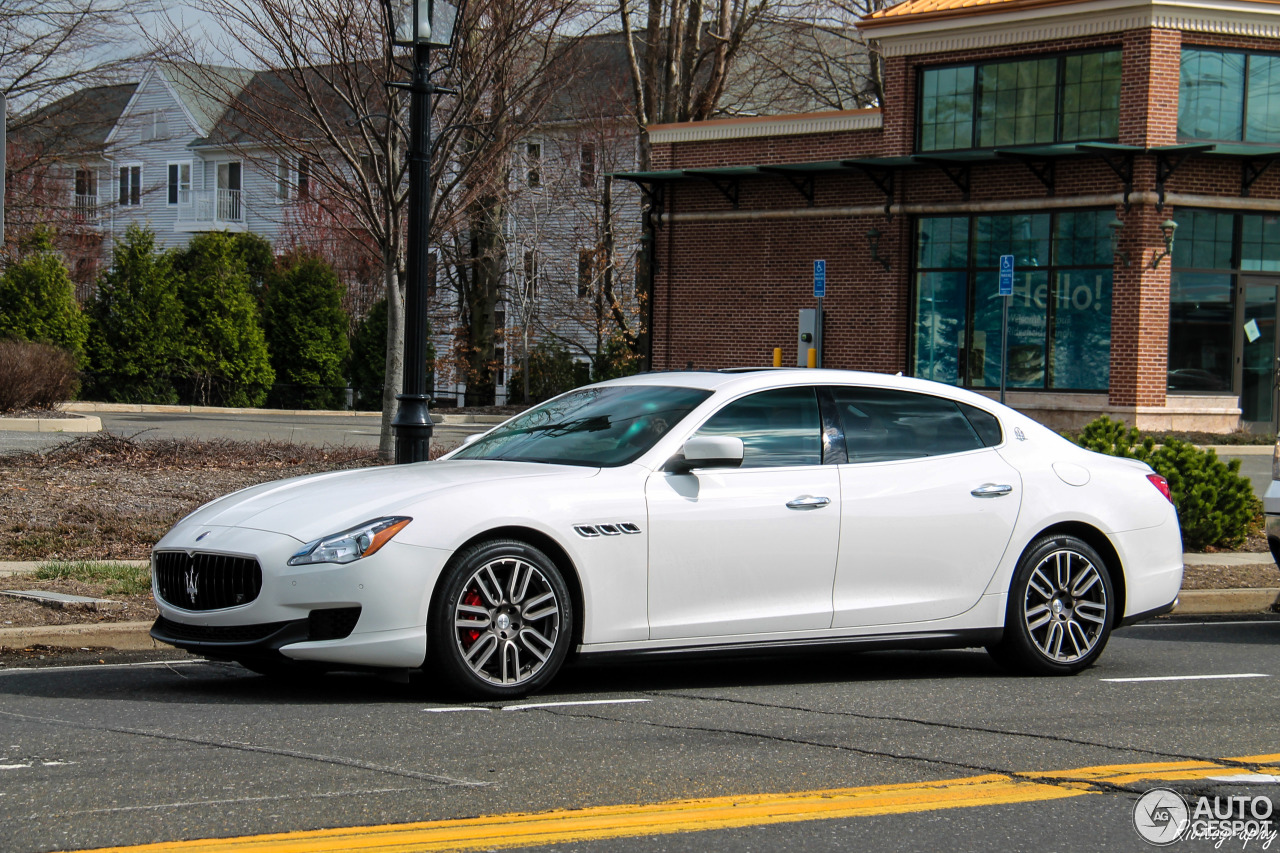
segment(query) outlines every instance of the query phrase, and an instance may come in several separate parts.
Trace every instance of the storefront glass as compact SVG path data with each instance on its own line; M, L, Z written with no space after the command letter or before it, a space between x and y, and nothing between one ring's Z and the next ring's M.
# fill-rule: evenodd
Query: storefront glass
M1108 384L1111 298L1110 210L992 216L931 218L918 220L917 283L915 305L915 375L970 387L999 387L1002 365L1000 348L1003 304L998 292L999 258L1010 253L1015 259L1014 293L1009 302L1008 388L1105 390Z

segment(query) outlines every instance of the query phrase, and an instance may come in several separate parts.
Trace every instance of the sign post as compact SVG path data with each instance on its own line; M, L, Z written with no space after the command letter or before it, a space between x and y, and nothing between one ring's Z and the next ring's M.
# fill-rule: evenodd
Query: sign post
M1009 307L1013 293L1013 285L1015 266L1015 260L1013 254L1000 255L999 284L998 293L1002 301L1001 358L1000 399L1001 405L1005 404L1006 397L1008 346Z
M816 367L821 368L823 361L823 328L824 322L823 303L826 287L826 260L814 260L814 274L813 278L814 294L817 304L815 336Z

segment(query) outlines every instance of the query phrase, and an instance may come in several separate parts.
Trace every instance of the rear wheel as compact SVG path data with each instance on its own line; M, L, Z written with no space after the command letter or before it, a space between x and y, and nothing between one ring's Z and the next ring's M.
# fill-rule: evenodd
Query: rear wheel
M519 698L542 688L555 676L567 654L574 628L572 606L568 589L556 564L537 548L519 540L493 540L472 546L456 556L446 570L443 585L432 610L429 626L429 653L438 670L461 692L477 698Z
M1096 550L1078 537L1052 534L1033 542L1020 562L1011 586L1002 641L987 649L1000 663L1028 674L1043 675L1075 674L1093 664L1103 651L1115 620L1115 598L1108 568Z

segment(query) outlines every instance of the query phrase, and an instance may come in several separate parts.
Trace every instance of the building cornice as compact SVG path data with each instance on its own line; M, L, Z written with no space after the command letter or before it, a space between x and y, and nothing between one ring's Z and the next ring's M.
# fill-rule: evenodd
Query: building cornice
M885 56L916 55L980 49L1103 35L1137 29L1154 28L1234 36L1280 38L1280 4L1261 0L1208 0L1204 2L1185 2L1181 0L1091 0L1087 2L1055 3L1006 9L1001 5L976 7L950 12L864 20L860 25L866 36L876 42Z
M796 115L740 118L650 126L648 130L649 142L653 144L712 141L773 136L784 136L882 129L882 115L879 109L858 110Z

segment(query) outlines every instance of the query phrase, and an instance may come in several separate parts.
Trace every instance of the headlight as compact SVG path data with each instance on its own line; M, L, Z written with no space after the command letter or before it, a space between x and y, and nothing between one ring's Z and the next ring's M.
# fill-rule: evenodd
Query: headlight
M413 519L406 517L384 517L367 522L354 528L312 541L305 545L288 560L289 566L329 563L346 564L371 555L378 551Z

